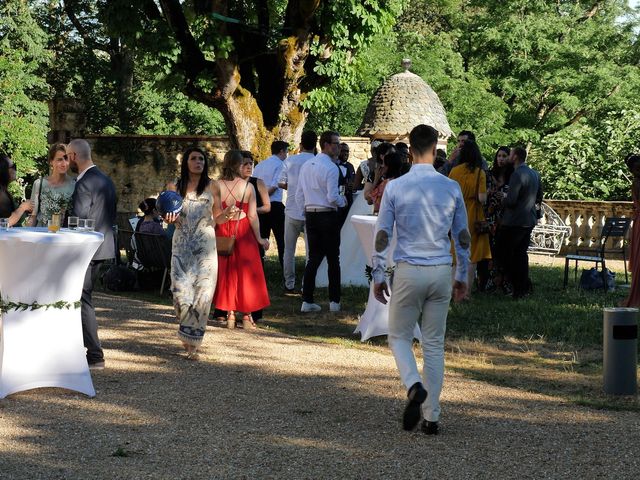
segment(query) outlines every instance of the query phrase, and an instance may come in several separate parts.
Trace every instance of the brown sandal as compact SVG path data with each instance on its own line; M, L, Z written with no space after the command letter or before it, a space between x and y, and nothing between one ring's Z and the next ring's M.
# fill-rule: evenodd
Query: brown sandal
M230 329L234 329L236 325L236 319L235 314L233 311L229 311L227 315L227 328Z
M243 327L243 329L248 330L246 329L253 330L257 328L255 323L252 318L251 314L246 314L248 315L243 315L242 321Z

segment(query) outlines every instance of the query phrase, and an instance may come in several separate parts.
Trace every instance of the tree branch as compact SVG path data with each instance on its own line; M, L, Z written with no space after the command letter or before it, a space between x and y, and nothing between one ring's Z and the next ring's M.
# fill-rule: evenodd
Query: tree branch
M181 57L180 66L184 74L187 81L186 90L189 95L196 95L207 94L195 86L195 82L200 74L205 70L215 76L216 68L216 62L207 61L191 32L183 10L178 0L160 0L161 8L165 18L179 45L181 50ZM201 99L193 97L201 101Z
M592 18L597 14L600 9L602 5L600 4L603 2L596 2L596 3L592 5L591 9L590 9L577 21L579 22L583 22L587 21Z
M71 22L78 32L83 40L83 43L87 46L93 49L103 51L109 53L113 53L109 45L100 43L90 36L90 35L77 17L73 8L73 1L63 1L63 7Z

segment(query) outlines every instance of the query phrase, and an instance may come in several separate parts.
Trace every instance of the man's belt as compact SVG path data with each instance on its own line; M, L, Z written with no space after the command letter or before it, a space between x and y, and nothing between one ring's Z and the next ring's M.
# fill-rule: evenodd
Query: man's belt
M314 213L323 212L334 212L337 210L336 209L329 207L306 207L304 211Z

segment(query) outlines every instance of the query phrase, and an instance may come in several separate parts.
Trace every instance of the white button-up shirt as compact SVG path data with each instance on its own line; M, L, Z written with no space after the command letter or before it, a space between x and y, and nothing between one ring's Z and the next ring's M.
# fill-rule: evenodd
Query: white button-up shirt
M403 262L421 266L452 264L452 260L449 232L454 241L456 254L456 265L455 280L467 283L467 272L470 255L470 235L468 231L467 215L461 190L458 183L440 174L429 164L414 164L408 173L386 184L375 229L375 239L380 231L386 232L389 240L381 251L375 249L372 259L374 282L379 283L385 281L386 260L387 252L390 247L394 224L396 225L397 243L393 256L395 263Z
M278 187L278 182L283 165L283 162L277 155L273 155L257 164L254 170L253 176L263 180L268 189L275 187L277 188L270 196L271 202L282 202L283 198L283 190Z
M339 194L338 182L339 178L338 166L332 160L329 156L323 153L320 153L304 163L301 168L299 173L298 184L295 195L297 204L305 208L330 208L335 209L346 206L347 202L345 197Z
M314 157L314 153L304 152L289 157L285 160L280 176L279 183L287 184L287 190L288 194L286 199L285 214L289 217L296 220L304 220L304 205L299 205L296 199L296 194L300 170L303 164Z

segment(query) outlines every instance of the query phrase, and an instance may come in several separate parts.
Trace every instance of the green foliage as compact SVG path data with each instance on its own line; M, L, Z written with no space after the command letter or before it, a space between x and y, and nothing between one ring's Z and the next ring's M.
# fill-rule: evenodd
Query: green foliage
M531 150L531 162L535 168L539 170L544 180L545 194L548 198L561 199L595 200L599 199L618 200L629 200L631 177L625 164L624 160L629 153L640 152L640 110L633 111L611 112L599 122L585 122L566 128L555 134L545 137L539 146Z
M19 177L35 168L35 158L46 154L47 145L46 138L48 127L48 110L46 102L49 95L49 87L42 77L41 72L50 60L50 55L46 48L46 36L33 19L26 3L21 0L7 0L0 5L0 152L11 155L18 167Z
M412 70L433 87L446 109L450 126L455 133L465 128L474 131L486 158L492 158L497 146L521 144L530 147L532 163L543 173L548 198L605 199L628 199L629 183L622 160L631 152L640 150L637 131L638 97L640 90L638 14L630 12L624 0L608 0L601 2L552 2L516 0L410 0L392 34L377 35L355 63L355 85L347 88L332 84L308 99L310 125L335 128L344 134L353 134L359 125L369 100L384 78L400 71L400 58L411 57L413 65Z
M138 44L144 45L143 31L136 30L130 19L139 16L139 12L129 4L115 8L117 2L75 0L67 2L76 16L78 25L73 24L61 6L55 3L37 3L33 9L38 21L49 35L49 47L55 54L55 63L47 72L47 79L53 87L55 96L79 98L83 101L87 115L87 129L89 133L115 134L123 133L140 134L209 135L222 134L225 128L221 115L216 111L188 98L174 87L161 90L155 87L155 74L145 67L157 64L157 60L152 60ZM130 86L121 84L130 71L124 63L127 55L131 56ZM126 35L140 39L129 46L125 41Z

